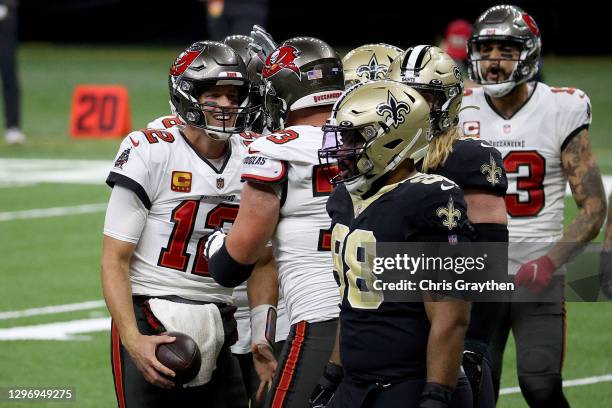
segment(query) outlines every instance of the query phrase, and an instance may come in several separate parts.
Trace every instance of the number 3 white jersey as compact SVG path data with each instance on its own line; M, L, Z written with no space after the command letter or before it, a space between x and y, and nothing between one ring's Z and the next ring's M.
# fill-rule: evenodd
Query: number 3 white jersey
M166 129L145 129L130 133L122 143L107 182L111 186L120 185L133 191L140 199L148 210L147 218L130 264L130 274L133 294L152 296L174 295L200 301L232 303L232 289L220 287L208 274L208 266L202 254L205 242L204 237L218 227L229 227L236 217L242 185L240 178L240 165L251 140L235 134L229 140L229 151L225 158L214 164L198 154L182 133L179 125Z
M460 113L460 124L466 136L480 137L501 152L508 180L506 205L509 216L509 238L514 242L546 238L555 241L562 236L563 228L564 195L567 181L562 168L561 153L571 139L591 123L591 110L589 98L580 90L572 88L552 88L542 83L530 85L531 96L511 118L506 119L499 114L481 88L467 89L463 98L462 106L466 108ZM475 105L481 109L468 108Z
M292 325L301 321L316 322L329 320L338 317L340 300L337 285L333 277L333 270L331 254L329 250L330 236L329 230L331 222L325 208L331 188L325 172L318 159L318 151L321 147L323 134L320 128L311 126L294 126L258 139L250 145L250 155L244 158L243 179L254 182L271 183L283 183L281 199L280 219L273 240L274 253L277 264L281 289Z

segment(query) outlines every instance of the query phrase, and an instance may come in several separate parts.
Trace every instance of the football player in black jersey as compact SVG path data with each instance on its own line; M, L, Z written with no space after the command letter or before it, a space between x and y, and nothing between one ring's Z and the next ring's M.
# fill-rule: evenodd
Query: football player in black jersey
M334 180L337 185L329 199L327 209L332 219L331 249L334 260L334 273L339 283L341 296L340 331L340 352L345 374L328 406L334 408L347 407L418 407L423 408L472 407L472 399L468 381L461 373L460 367L465 333L469 319L470 303L463 301L432 301L431 293L423 292L423 302L402 302L386 301L374 284L376 276L371 272L375 256L364 249L371 244L386 242L449 242L451 238L469 241L466 203L461 190L448 178L416 172L414 163L425 154L431 133L428 103L416 90L398 82L383 80L356 85L346 91L334 107L319 155L323 162L338 162L340 173Z
M492 242L508 242L507 218L504 197L508 185L500 152L487 143L475 138L464 138L457 124L463 92L463 86L460 72L452 58L438 47L427 45L419 45L408 49L393 61L387 74L387 78L408 84L420 92L430 104L433 135L428 151L421 165L423 172L442 175L454 181L464 192L465 201L468 205L468 217L478 233L476 240ZM463 365L472 387L476 408L492 408L496 405L490 368L483 360L494 329L495 322L498 318L499 304L475 302L472 306L471 319L466 338Z

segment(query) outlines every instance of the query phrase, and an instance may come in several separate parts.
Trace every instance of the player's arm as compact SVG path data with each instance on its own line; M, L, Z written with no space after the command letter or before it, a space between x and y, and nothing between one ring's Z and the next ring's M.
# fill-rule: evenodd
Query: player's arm
M595 157L592 152L588 130L584 128L571 140L562 152L561 157L562 165L569 182L574 199L579 210L560 240L549 252L548 256L557 268L564 264L590 241L596 237L604 221L606 213L606 199L600 171L597 165Z
M450 391L455 388L460 370L465 335L469 321L470 309L470 303L458 300L438 301L433 301L430 294L425 294L425 310L431 325L428 339L427 352L427 382L440 385Z
M123 187L115 186L108 204L105 222L101 266L101 280L104 297L114 323L117 327L122 343L147 381L163 388L171 388L174 384L161 375L174 376L173 371L162 365L155 356L156 344L173 342L175 338L167 336L145 336L140 334L137 325L132 300L132 292L129 271L130 261L145 223L146 215L146 209L135 193Z
M267 246L247 282L247 291L251 313L251 325L252 343L251 347L255 369L260 379L260 384L256 394L257 400L261 400L266 391L270 389L277 366L277 361L273 352L273 346L275 342L278 293L279 295L277 270L272 251L272 246Z
M263 254L267 243L272 237L278 221L280 205L280 199L274 187L267 184L252 182L247 182L243 187L239 211L236 219L228 235L217 232L210 237L206 244L206 255L209 260L209 270L211 275L219 284L229 287L235 287L249 278L257 261Z

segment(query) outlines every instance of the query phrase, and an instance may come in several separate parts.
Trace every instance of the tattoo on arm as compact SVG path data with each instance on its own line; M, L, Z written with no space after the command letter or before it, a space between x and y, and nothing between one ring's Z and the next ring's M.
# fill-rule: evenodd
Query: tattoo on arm
M561 154L562 165L570 186L579 211L566 230L558 245L552 248L549 254L555 265L559 266L565 263L590 241L596 237L603 223L606 209L606 199L600 171L592 152L588 130L585 129L570 141Z

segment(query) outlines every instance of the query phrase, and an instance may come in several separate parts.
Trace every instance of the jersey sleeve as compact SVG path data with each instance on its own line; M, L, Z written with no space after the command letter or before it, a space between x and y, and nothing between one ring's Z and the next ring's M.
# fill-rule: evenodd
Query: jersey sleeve
M453 150L443 167L433 172L444 176L452 180L464 190L470 189L474 189L487 191L499 196L505 195L507 188L507 177L504 168L501 153L494 147L483 140L477 139L461 139L455 143Z
M464 199L462 190L456 186L450 189L444 190L445 182L432 186L432 190L424 202L420 216L423 223L419 231L419 235L425 234L434 237L439 237L439 241L451 241L461 236L463 240L469 240L471 235L467 215L467 205Z
M592 112L590 100L586 93L579 89L571 88L551 88L551 92L555 94L558 106L558 132L561 143L561 150L563 150L573 138L583 130L588 128L592 121Z
M248 154L243 160L241 167L241 180L267 184L281 184L286 180L287 174L287 165L285 161L267 157L263 153Z
M151 209L151 199L154 195L154 177L152 169L151 150L150 145L146 140L142 132L137 131L131 133L125 138L121 144L112 168L107 178L106 183L111 187L119 185L134 192L142 202L147 209Z

